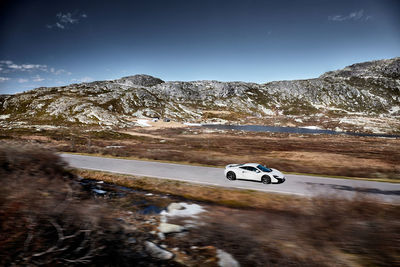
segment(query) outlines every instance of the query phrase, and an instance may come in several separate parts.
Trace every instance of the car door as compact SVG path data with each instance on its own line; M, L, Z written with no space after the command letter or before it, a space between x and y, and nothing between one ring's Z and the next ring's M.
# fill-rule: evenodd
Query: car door
M250 180L251 172L248 168L247 166L242 166L244 167L239 167L239 171L238 175L239 177L237 178L241 179L245 179Z
M260 172L257 168L250 166L248 167L247 168L248 172L249 170L248 176L249 176L248 180L260 180Z

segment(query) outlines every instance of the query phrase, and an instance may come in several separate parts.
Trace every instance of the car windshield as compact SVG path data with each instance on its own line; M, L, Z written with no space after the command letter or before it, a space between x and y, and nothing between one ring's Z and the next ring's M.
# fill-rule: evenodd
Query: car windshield
M271 169L261 165L258 165L257 168L264 172L272 172L272 170Z

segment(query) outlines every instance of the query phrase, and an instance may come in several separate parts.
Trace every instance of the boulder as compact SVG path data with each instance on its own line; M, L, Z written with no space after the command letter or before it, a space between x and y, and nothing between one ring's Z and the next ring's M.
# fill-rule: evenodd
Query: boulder
M185 229L184 227L179 225L173 224L162 222L159 226L158 228L160 232L164 234L173 233L178 233L184 231Z
M184 209L183 205L179 203L173 203L169 204L167 208L168 212L170 212L174 210L180 210Z
M145 247L146 251L150 254L151 257L156 258L162 260L169 260L173 258L174 256L174 254L169 251L162 248L158 246L152 242L148 241L145 242Z
M240 265L230 254L220 249L218 249L217 252L217 256L219 260L218 262L218 266L223 267L239 267Z

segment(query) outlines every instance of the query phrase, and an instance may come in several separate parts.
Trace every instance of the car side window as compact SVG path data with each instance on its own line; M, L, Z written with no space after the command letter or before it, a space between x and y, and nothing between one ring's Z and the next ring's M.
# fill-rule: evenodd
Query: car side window
M243 166L245 167L240 167L240 168L245 170L249 170L247 166Z
M258 170L254 167L248 167L248 170L255 172Z

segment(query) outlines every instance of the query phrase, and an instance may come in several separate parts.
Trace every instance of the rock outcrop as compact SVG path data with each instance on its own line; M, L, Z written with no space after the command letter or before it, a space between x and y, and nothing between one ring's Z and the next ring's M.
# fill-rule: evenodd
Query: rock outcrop
M239 82L201 81L183 82L175 81L165 82L149 75L138 75L126 77L112 81L99 81L88 83L73 84L61 87L39 88L21 94L0 96L0 114L4 121L57 125L82 124L88 125L119 126L133 125L132 118L139 117L166 117L181 121L201 121L218 112L225 112L224 119L230 121L237 121L241 118L252 116L257 117L281 115L305 115L320 114L340 116L346 114L355 113L376 116L400 116L400 58L389 59L355 64L340 70L328 72L315 79L271 82L262 84Z

